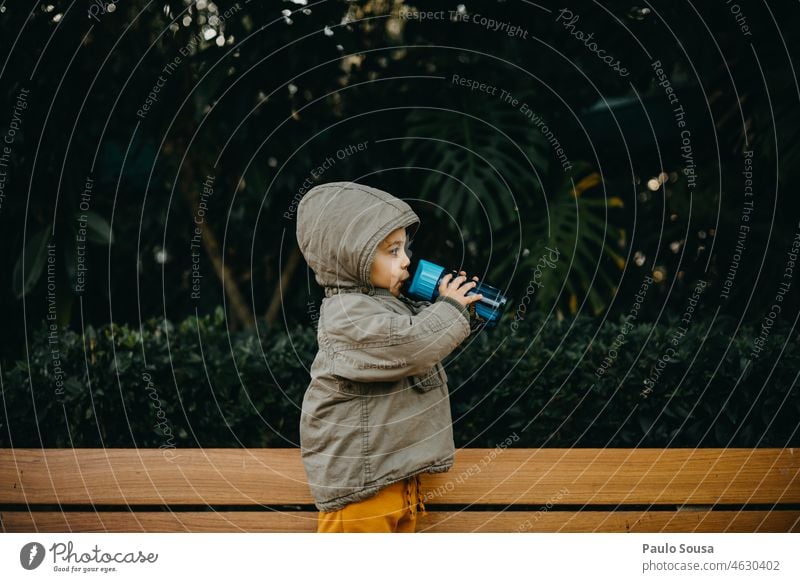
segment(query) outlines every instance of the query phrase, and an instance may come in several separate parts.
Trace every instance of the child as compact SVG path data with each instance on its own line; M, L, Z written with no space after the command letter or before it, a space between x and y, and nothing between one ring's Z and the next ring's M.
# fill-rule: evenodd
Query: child
M453 466L454 450L447 377L440 362L471 334L468 306L481 299L482 295L465 296L477 283L447 274L439 286L439 296L434 303L410 300L401 294L401 285L409 277L406 228L420 224L417 214L404 202L380 190L350 181L317 185L304 196L297 207L297 234L300 250L326 293L320 308L317 334L319 350L311 366L311 382L303 398L300 427L301 454L314 502L319 511L317 532L414 532L418 509L425 513L419 486L419 474L446 472Z

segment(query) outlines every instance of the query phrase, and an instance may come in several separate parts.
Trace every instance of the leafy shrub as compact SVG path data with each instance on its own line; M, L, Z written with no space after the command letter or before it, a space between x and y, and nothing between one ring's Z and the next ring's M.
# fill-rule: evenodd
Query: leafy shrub
M749 362L756 330L719 317L709 332L707 321L696 319L675 346L674 360L664 366L648 394L644 384L680 327L678 320L630 325L581 317L554 322L534 313L512 333L507 320L496 329L473 335L447 362L457 447L492 447L516 432L518 447L726 447L797 446L800 399L794 380L800 361L797 336L776 324L759 359ZM287 330L259 329L229 335L222 311L212 315L191 317L177 324L150 319L140 329L114 324L80 333L61 328L53 344L45 326L30 338L28 360L3 366L0 447L299 447L298 425L302 396L308 384L310 366L317 349L315 329L311 325ZM624 340L604 374L596 374L622 328ZM58 346L58 370L54 364L53 346Z

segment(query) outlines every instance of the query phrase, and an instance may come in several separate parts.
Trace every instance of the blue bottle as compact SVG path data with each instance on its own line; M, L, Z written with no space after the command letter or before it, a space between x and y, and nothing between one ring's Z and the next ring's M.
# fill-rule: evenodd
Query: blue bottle
M475 294L482 294L483 298L469 307L471 317L479 323L483 323L487 327L495 327L506 306L507 299L499 290L484 283L479 282L476 286L468 291L467 296ZM432 302L439 296L438 289L441 279L448 272L445 268L425 260L420 260L414 275L407 286L407 294L417 299ZM455 276L459 275L457 271L450 271Z

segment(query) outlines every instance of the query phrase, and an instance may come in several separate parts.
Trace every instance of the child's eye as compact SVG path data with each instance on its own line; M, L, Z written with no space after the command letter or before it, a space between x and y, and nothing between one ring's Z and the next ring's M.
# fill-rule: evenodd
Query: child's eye
M390 253L396 256L399 251L399 248L395 248L391 250Z

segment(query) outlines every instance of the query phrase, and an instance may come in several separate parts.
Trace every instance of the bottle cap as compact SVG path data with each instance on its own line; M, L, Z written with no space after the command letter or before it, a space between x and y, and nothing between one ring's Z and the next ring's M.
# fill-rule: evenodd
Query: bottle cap
M425 260L420 260L414 275L408 288L408 294L419 298L426 301L432 301L438 290L437 286L440 278L445 270L445 268Z

